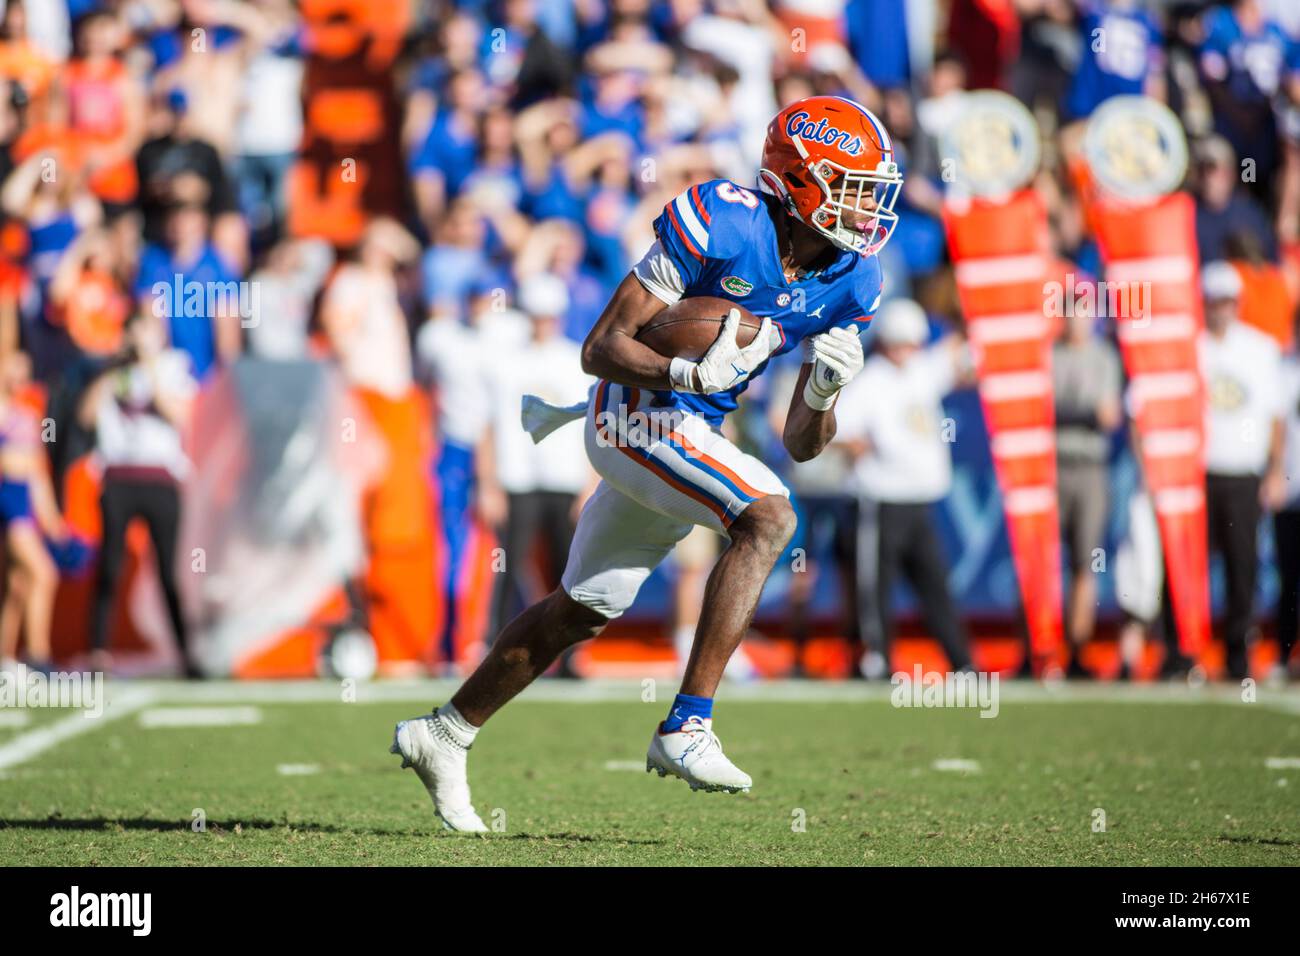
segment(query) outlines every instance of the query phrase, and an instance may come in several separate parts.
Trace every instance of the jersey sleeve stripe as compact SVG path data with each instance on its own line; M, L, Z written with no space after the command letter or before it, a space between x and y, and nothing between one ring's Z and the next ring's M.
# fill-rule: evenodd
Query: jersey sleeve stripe
M702 252L698 250L683 227L676 208L676 201L665 207L668 217L683 246L697 261L704 262L704 257Z
M698 184L690 189L691 199L699 217L706 226L711 224L711 217L703 202Z
M700 220L688 197L688 193L683 193L674 200L673 204L682 222L702 253L707 251L709 234L708 230Z

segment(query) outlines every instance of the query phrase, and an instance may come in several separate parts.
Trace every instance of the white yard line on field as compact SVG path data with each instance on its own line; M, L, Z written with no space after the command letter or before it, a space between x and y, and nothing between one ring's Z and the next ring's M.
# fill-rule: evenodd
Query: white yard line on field
M607 760L603 765L605 770L610 771L645 771L645 761L627 760Z
M223 680L206 682L152 681L136 682L156 692L156 703L193 706L247 704L341 703L346 699L365 704L399 703L413 705L413 713L424 713L452 696L461 681L453 679L393 679L353 685L346 690L340 682L319 680L262 681L244 682ZM1099 683L1044 685L1036 682L1000 680L998 690L1001 705L1049 703L1060 704L1101 702L1179 705L1219 704L1227 706L1264 709L1300 717L1300 687L1283 690L1259 689L1256 703L1243 703L1239 686L1228 684L1212 684L1192 689L1184 685L1157 683L1132 685ZM728 701L827 703L888 702L894 689L888 682L780 680L737 684L725 683L719 690L718 698ZM642 702L646 687L636 679L593 679L580 681L540 680L521 695L523 701L571 703ZM676 690L676 682L660 679L655 682L655 700L667 704Z
M139 724L145 728L182 728L254 725L261 723L262 715L260 709L254 706L228 706L224 707L153 707L139 712Z
M64 741L99 728L110 722L131 715L154 701L154 692L151 688L128 686L110 695L101 715L92 717L83 712L77 712L21 734L0 746L0 770L21 764L51 749Z
M960 758L942 758L934 760L931 768L937 771L967 773L978 773L982 770L980 763L976 760Z
M1265 761L1266 768L1278 770L1287 769L1300 769L1300 757L1268 757Z
M322 769L319 764L279 764L276 769L278 774L282 776L304 776L313 775L319 773Z

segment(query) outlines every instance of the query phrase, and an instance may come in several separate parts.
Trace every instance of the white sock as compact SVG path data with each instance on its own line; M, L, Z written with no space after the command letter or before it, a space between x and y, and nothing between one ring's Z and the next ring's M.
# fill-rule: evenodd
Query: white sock
M467 748L472 744L480 728L469 723L452 703L448 702L437 709L436 713L443 724L460 744Z

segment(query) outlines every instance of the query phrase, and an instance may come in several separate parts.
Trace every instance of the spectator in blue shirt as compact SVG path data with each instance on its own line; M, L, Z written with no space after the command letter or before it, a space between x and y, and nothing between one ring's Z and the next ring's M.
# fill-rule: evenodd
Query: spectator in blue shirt
M1066 117L1072 119L1086 118L1104 101L1114 96L1148 94L1158 96L1164 61L1161 32L1153 17L1134 0L1083 0L1080 4L1083 16L1080 25L1082 44L1082 58L1070 86L1065 106Z
M418 208L423 222L429 223L438 219L449 201L458 195L465 180L473 170L479 149L479 113L485 101L483 79L475 69L457 71L447 80L446 98L423 141L410 160L409 167L413 179Z
M467 200L454 201L438 227L436 242L422 255L421 268L425 305L427 309L441 308L463 316L467 298L473 288L492 277L502 289L509 287L505 273L492 263L487 253L487 223L475 206Z
M234 359L241 347L240 314L246 295L238 273L226 262L209 241L209 217L201 202L177 203L167 213L164 244L144 247L134 291L141 307L166 319L172 346L185 352L190 358L195 375L201 380L219 360Z
M845 11L849 47L858 65L870 81L877 86L886 89L910 86L911 78L906 16L906 0L851 0Z
M1270 203L1274 176L1279 164L1278 136L1274 110L1278 94L1289 86L1297 66L1291 42L1279 26L1266 20L1258 0L1236 0L1229 6L1211 8L1202 19L1205 38L1200 51L1200 70L1214 114L1216 131L1229 141L1239 156L1253 160L1255 176L1246 183L1261 202Z

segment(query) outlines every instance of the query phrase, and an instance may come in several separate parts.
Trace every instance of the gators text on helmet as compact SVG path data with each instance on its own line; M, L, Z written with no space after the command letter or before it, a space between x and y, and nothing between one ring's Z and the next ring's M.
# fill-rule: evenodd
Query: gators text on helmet
M850 99L831 96L817 96L800 100L781 111L769 125L758 180L760 188L780 199L788 213L823 235L837 247L868 256L881 250L899 220L893 209L903 182L888 132L873 113Z

